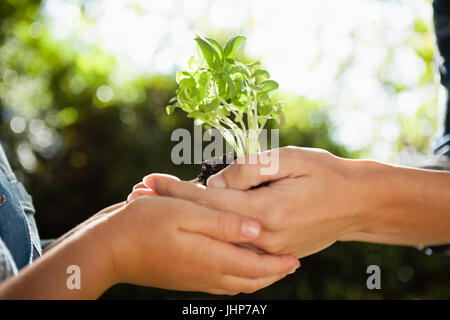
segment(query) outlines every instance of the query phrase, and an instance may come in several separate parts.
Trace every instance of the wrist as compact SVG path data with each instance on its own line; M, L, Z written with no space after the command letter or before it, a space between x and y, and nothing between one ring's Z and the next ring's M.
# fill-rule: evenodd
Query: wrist
M386 243L410 245L433 245L449 243L450 220L448 216L448 186L450 182L450 172L420 169L392 165L374 161L362 160L347 160L350 168L351 176L357 192L353 194L357 206L358 226L352 234L345 235L341 240L350 241L364 241Z
M71 252L74 257L74 264L77 264L78 259L80 262L80 268L83 274L82 276L85 280L85 287L97 295L101 294L110 287L119 282L113 257L112 242L113 238L110 231L108 217L104 216L88 224L83 228L67 238L67 242Z
M424 170L393 165L385 163L369 160L353 160L355 168L355 175L359 185L358 196L361 201L359 212L361 219L360 227L357 231L377 235L405 235L410 227L413 227L421 217L421 212L424 213L424 203L431 200L427 195L430 188L425 187L429 182L432 187L433 181L427 181L427 175Z
M353 195L351 200L353 204L353 213L355 220L353 233L374 233L381 232L384 221L382 213L392 206L393 199L395 199L395 190L393 190L392 182L385 178L390 177L395 167L391 165L371 160L355 160L345 159L349 172L351 188Z
M124 230L125 229L133 229L126 226L132 216L132 211L139 210L138 199L125 206L122 206L105 216L98 226L100 235L103 240L108 253L107 259L109 266L108 272L110 281L114 284L129 281L127 276L130 271L130 267L135 259L135 255L133 249L137 241L135 233Z

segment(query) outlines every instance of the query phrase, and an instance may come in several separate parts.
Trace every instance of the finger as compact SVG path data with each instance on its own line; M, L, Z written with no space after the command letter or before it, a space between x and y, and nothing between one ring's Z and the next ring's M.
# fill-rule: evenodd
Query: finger
M236 243L252 241L258 237L261 231L261 227L259 223L246 217L224 211L220 211L206 207L193 203L188 206L185 206L183 211L179 213L180 217L179 219L179 229L190 232L199 233L221 241Z
M172 176L157 174L153 174L146 176L143 180L145 185L154 189L159 195L178 198L195 202L214 208L234 212L245 212L245 216L258 220L259 214L264 208L264 204L258 195L251 191L245 192L238 190L214 188L179 180L178 178Z
M253 279L268 277L284 274L288 274L296 270L301 265L298 259L291 255L282 255L260 254L254 252L247 249L241 248L234 246L238 249L245 250L236 254L236 255L241 257L245 262L244 264L228 261L227 257L224 257L224 266L226 266L227 274Z
M299 260L291 255L282 255L258 254L250 250L228 243L216 240L200 234L183 231L187 244L191 247L198 247L198 251L192 252L200 259L206 257L211 261L215 261L219 265L223 274L233 275L238 277L254 279L273 276L291 272L300 266ZM198 246L199 243L203 243L201 247Z
M137 189L133 190L131 194L129 195L127 199L127 203L128 203L134 200L139 197L144 196L155 196L159 195L153 190L148 188L144 189Z
M230 165L216 174L211 176L207 181L207 185L218 188L227 188L243 190L247 190L254 186L258 186L262 183L288 177L293 177L301 175L297 171L298 164L297 155L301 148L289 147L270 150L256 154L248 155L242 158L238 158Z
M144 189L148 187L142 182L141 182L137 184L132 188L132 190L139 189Z
M205 291L210 294L217 295L228 295L232 296L236 295L240 293L239 291L232 291L221 289L214 289L210 290Z
M253 293L274 283L280 280L285 277L289 273L283 273L276 275L262 278L254 279L243 278L235 276L229 275L225 275L223 279L223 289L229 292L239 292L248 294Z
M157 187L155 182L154 181L154 177L158 177L162 179L174 181L179 181L181 180L177 177L172 175L166 174L151 174L144 177L142 182L146 185L145 186L152 189L157 190Z

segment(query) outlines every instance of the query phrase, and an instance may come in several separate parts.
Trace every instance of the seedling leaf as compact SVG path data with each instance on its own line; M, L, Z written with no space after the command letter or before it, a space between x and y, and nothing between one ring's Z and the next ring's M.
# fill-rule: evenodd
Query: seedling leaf
M236 36L227 42L227 43L224 50L225 57L229 59L235 60L236 54L238 49L246 40L247 39L243 36Z

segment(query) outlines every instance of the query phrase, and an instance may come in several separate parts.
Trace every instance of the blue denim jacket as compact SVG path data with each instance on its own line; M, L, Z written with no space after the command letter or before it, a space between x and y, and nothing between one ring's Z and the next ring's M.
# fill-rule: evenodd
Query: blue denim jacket
M18 181L10 166L3 149L0 144L0 282L11 276L17 274L19 270L41 255L42 252L38 233L34 217L35 210L30 196L26 191L23 185Z

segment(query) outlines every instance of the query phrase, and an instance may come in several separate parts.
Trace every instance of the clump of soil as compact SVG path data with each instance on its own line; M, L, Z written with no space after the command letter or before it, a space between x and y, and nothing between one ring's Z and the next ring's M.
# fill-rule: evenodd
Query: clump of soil
M211 161L204 161L201 168L200 172L195 182L200 183L206 186L206 182L209 177L217 173L228 166L230 164L237 158L233 152L229 154L224 154L222 157L218 157ZM269 185L269 181L259 184L258 186L254 186L249 189L252 189L267 186Z
M196 181L198 183L200 183L206 186L206 182L209 177L217 173L228 166L231 163L236 159L236 157L234 153L227 154L225 154L221 157L218 157L211 161L203 161L201 169Z

